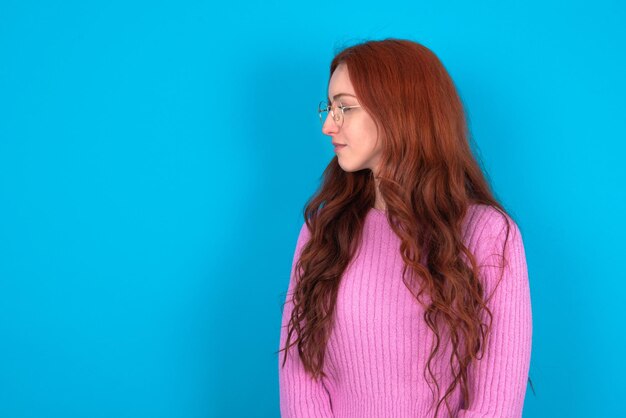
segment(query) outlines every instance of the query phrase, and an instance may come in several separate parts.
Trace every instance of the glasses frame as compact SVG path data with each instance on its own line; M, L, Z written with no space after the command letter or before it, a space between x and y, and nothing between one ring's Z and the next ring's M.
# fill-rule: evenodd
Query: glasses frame
M344 115L344 109L360 108L362 106L358 105L345 106L338 102L342 105L337 105L334 101L329 105L327 100L322 100L318 105L318 113L320 120L323 126L325 121L322 115L323 112L329 112L336 124L340 127L343 125ZM342 112L335 112L335 109L340 109Z

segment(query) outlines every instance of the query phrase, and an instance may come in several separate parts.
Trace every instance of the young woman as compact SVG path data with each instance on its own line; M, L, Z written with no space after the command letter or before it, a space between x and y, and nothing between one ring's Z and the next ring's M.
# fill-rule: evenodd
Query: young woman
M336 155L325 170L321 188L308 200L294 255L282 322L279 363L280 407L282 418L521 417L530 363L532 328L530 291L523 242L519 227L496 200L468 145L469 136L461 100L449 75L435 54L420 44L408 40L388 39L361 43L341 51L331 62L327 101L319 105L323 133L331 137Z

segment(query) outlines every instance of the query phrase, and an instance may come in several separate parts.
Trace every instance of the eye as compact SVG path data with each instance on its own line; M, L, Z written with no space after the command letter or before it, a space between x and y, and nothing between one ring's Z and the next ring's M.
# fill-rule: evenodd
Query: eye
M353 110L351 105L347 105L343 107L343 111L344 113Z

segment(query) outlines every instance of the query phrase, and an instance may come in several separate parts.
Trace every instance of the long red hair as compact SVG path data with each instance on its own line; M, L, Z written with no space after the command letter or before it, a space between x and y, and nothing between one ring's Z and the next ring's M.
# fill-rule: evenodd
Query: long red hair
M475 258L462 241L461 226L469 206L474 203L492 205L506 218L507 232L502 255L505 250L510 228L507 213L494 197L479 165L472 154L463 106L452 79L436 55L423 45L411 41L392 38L361 43L344 49L335 56L330 65L330 76L340 63L345 63L359 103L374 118L383 147L378 177L379 191L387 207L387 216L391 226L401 240L401 253L404 264L403 282L425 309L424 320L436 336L424 373L428 371L437 390L435 418L444 400L449 412L448 398L460 384L464 402L469 403L467 374L470 363L481 358L491 327L491 314L479 278L479 270ZM303 216L311 235L296 265L297 281L293 294L293 309L289 323L283 366L286 360L287 349L296 344L305 370L315 378L323 376L324 355L332 324L340 280L360 241L365 215L374 205L376 195L374 174L368 169L352 172L343 172L335 156L325 170L321 186L305 205ZM450 337L453 352L450 361L452 383L441 398L437 380L431 369L431 362L439 348L442 324ZM490 317L489 325L481 323L482 310ZM430 302L420 300L424 291L429 296ZM421 279L419 283L410 281L415 275ZM294 331L298 337L290 343Z

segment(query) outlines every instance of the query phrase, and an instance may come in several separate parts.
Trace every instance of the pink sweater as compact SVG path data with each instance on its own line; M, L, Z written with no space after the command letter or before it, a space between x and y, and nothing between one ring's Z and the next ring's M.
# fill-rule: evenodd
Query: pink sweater
M399 249L400 241L388 224L385 212L372 208L367 214L364 226L362 246L342 276L337 299L335 321L327 348L324 367L327 378L317 382L304 372L295 344L289 351L286 365L282 367L284 351L279 353L280 410L282 418L410 418L434 417L434 408L427 412L432 400L432 395L423 373L434 335L423 319L423 308L404 285L401 277L403 264ZM521 233L517 225L512 221L506 256L509 262L496 293L488 304L494 316L491 335L484 355L478 364L469 368L470 405L463 405L459 384L449 402L455 418L470 418L521 417L530 363L532 328L530 292L525 254ZM501 252L507 226L500 213L487 205L472 205L463 226L464 241L476 257L481 269L486 295L490 294L501 270L495 267L497 260L487 255ZM295 263L311 233L303 222L296 245L283 315L280 337L280 349L285 345L287 324L292 310L291 297L294 284ZM431 361L443 395L451 380L446 374L450 352L445 339L438 350L445 352ZM443 402L438 417L450 417Z

